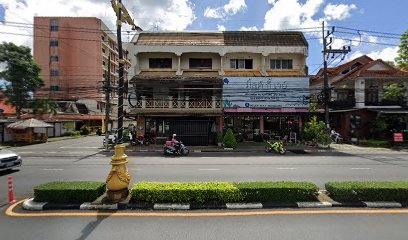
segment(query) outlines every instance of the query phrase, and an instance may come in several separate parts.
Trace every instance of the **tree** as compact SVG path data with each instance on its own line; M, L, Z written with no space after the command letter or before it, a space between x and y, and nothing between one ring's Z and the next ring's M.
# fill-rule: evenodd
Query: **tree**
M232 130L229 128L226 133L223 139L224 141L224 146L228 148L235 148L237 144L237 142Z
M16 108L17 117L19 118L22 108L27 107L36 89L37 89L45 85L40 76L40 67L35 63L31 54L31 49L24 46L18 46L12 43L3 42L0 46L0 63L5 63L5 70L0 72L0 78L3 78L7 82L3 88L4 93L10 100L10 101Z
M405 93L406 89L403 83L394 83L384 86L383 101L386 102L395 103L401 105L403 105L405 101Z
M399 68L402 70L408 71L408 30L406 30L400 39L401 43L399 47L398 53L398 57L394 58L397 63Z
M31 106L29 107L33 109L33 114L39 114L37 115L48 114L54 114L54 115L58 113L58 105L55 101L46 99L36 99L30 104Z

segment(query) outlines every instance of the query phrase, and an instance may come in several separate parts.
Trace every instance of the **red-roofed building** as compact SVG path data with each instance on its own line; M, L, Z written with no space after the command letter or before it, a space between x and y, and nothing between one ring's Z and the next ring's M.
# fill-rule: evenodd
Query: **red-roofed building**
M407 103L408 95L408 72L399 70L380 59L374 60L365 55L334 68L328 68L329 86L331 88L330 97L330 122L331 127L348 139L354 138L361 139L370 139L370 129L375 118L382 114L388 114L406 120L401 121L394 127L398 130L407 130L408 114L408 107ZM395 83L405 86L405 99L402 101L383 100L383 95L387 90L387 86ZM311 94L315 96L321 95L324 86L323 77L323 68L310 81Z

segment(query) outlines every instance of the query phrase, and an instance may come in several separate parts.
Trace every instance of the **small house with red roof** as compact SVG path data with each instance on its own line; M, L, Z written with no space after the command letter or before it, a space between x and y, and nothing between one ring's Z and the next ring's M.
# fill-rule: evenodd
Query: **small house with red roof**
M365 55L333 68L328 68L328 75L330 91L330 126L345 137L347 139L357 138L358 139L371 139L370 130L373 126L373 123L377 117L384 114L389 117L397 119L393 124L392 128L399 131L406 131L408 128L407 124L408 120L408 107L407 103L408 95L408 72L402 71L387 63L380 59L374 60ZM311 94L314 96L321 96L324 88L323 73L323 69L320 69L316 76L312 77L310 82ZM401 87L405 95L404 99L385 99L384 95L390 88L391 84Z

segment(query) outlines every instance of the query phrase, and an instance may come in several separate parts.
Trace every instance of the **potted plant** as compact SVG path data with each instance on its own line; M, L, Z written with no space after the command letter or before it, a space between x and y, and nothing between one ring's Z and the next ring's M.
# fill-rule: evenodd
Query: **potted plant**
M216 141L218 146L221 147L223 142L223 136L221 132L217 132L216 135Z
M325 131L321 131L317 136L316 140L317 140L318 147L324 148L328 148L329 147L331 142L331 138L329 133Z

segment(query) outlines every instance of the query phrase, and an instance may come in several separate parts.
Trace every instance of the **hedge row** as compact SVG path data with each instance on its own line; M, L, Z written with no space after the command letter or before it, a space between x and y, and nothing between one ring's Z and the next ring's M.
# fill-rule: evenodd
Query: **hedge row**
M330 196L333 200L343 202L366 201L387 201L408 202L408 182L396 181L392 182L330 182L325 185L326 189L330 194Z
M312 201L316 201L318 194L319 187L314 184L309 182L243 182L235 184L240 191L244 202L285 202Z
M91 202L95 200L105 192L105 183L101 182L96 182L78 181L76 182L51 182L44 184L38 186L34 188L34 201L39 202L65 203L76 203Z
M233 183L225 182L176 182L172 183L150 182L141 182L133 186L131 194L131 201L136 201L152 203L198 203L221 202L239 202L241 199L241 195L239 190Z
M285 202L308 201L315 201L318 194L318 188L315 184L306 182L248 182L240 183L218 182L204 182L202 183L188 182L164 183L154 182L141 182L133 186L132 192L131 201L136 201L152 203L202 203L217 202L221 203L234 202Z

